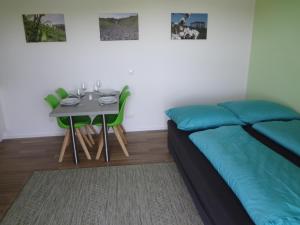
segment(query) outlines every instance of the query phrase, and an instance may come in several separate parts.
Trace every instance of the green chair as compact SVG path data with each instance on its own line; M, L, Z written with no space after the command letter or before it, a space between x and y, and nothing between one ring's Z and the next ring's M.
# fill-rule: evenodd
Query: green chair
M130 93L128 90L124 92L124 99L121 103L121 100L119 104L120 109L119 113L116 115L107 116L106 119L107 126L108 128L112 128L116 136L118 141L121 146L124 153L127 157L129 156L125 143L127 143L126 139L120 127L123 121L124 117L124 113L125 107L127 100L130 95ZM99 160L103 147L103 128L102 128L99 135L99 145L96 157L96 160ZM98 126L102 126L103 124L102 117L100 116L96 116L92 123L93 125Z
M122 101L123 102L125 97L125 93L129 90L129 86L127 85L125 85L122 90L119 97L119 101L122 105ZM120 129L122 133L126 133L126 131L122 124L120 125Z
M91 119L89 117L83 116L75 116L77 117L73 117L75 131L79 141L83 149L86 156L91 161L91 157L87 148L85 144L84 139L87 140L87 137L80 130L80 128L83 128L91 123ZM58 126L63 129L67 129L66 130L63 143L60 152L59 158L59 162L62 162L64 157L65 151L70 142L70 130L69 121L68 117L58 117L57 120ZM44 98L44 99L52 109L55 109L60 103L58 99L54 95L50 94L49 95Z
M126 92L128 92L129 88L129 86L127 85L125 85L122 90L119 96L119 106L121 109L121 106L124 101L126 96ZM107 115L106 118L108 121L112 121L118 116L115 114L110 114L112 115ZM122 124L119 127L121 132L124 133L126 133L126 131ZM125 136L123 135L125 140L124 140L127 145L127 140Z
M89 139L87 140L86 141L89 146L92 147L95 143L92 137L91 133L97 134L95 133L97 133L95 129L90 125L85 127L86 133L87 134ZM68 92L63 88L59 87L61 88L56 89L56 91L55 91L57 95L58 95L60 99L64 99L70 96ZM86 117L88 117L87 115Z
M119 99L120 97L120 101L123 97L124 99L124 96L125 92L129 91L129 86L127 85L125 85L121 91L120 95Z
M57 88L59 89L55 89L57 90L55 91L58 96L62 99L64 99L68 97L69 95L69 93L63 88Z

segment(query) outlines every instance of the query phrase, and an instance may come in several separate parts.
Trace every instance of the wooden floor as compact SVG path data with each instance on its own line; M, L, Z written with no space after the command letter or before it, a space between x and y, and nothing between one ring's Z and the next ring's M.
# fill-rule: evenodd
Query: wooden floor
M7 140L0 143L0 221L23 187L34 171L41 170L51 170L77 168L90 167L109 166L104 162L103 155L99 161L94 160L96 153L96 147L89 150L93 159L91 161L87 160L78 144L79 151L80 163L78 166L74 166L70 146L67 150L63 163L58 163L58 156L63 137L48 137L46 138L39 138ZM136 132L127 134L128 142L128 150L130 155L129 159L125 157L115 137L111 133L109 136L109 145L111 152L111 161L108 165L124 165L150 163L168 162L172 160L167 148L167 135L166 131L153 131L149 132Z

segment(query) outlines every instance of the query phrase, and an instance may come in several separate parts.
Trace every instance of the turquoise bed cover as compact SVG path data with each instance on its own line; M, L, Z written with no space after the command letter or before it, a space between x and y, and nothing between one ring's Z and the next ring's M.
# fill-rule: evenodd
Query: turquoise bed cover
M275 142L290 150L291 151L300 156L300 120L293 120L289 121L275 121L256 123L258 124L253 125L253 128L268 137Z
M192 141L208 159L214 167L223 178L239 199L246 210L256 225L300 225L300 170L299 168L252 137L239 126L228 126L194 133L189 136Z

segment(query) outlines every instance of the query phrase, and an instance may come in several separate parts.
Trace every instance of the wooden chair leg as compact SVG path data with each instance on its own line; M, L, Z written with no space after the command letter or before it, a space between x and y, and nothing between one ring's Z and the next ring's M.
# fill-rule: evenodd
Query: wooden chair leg
M103 129L101 129L101 131L99 133L99 143L97 152L96 156L96 160L99 160L102 152L104 143L103 136Z
M91 149L93 147L86 134L81 131L81 134L84 140L88 145Z
M91 160L91 157L87 148L84 141L81 133L79 129L77 128L75 128L78 139L81 145L88 160Z
M71 142L71 136L69 136L67 144L67 148L70 144ZM71 131L70 130L70 132L71 132ZM70 135L71 135L71 134L70 133Z
M127 138L126 137L122 131L122 130L121 126L120 126L115 127L119 130L119 133L123 140L126 145L128 144Z
M85 130L87 135L89 139L91 144L94 145L95 143L93 138L90 132L89 131L88 126L89 128L88 124L86 127L85 125Z
M91 133L97 134L97 132L93 125L88 125L87 127L93 132Z
M114 132L118 140L118 141L120 144L124 153L126 156L127 157L129 157L129 155L125 145L119 131L116 127L113 127Z
M70 129L67 129L65 133L65 134L62 146L60 152L59 158L59 162L60 164L63 160L63 156L64 158L65 151L67 147L70 142Z
M126 131L123 125L121 123L120 128L122 132L122 133L126 133Z

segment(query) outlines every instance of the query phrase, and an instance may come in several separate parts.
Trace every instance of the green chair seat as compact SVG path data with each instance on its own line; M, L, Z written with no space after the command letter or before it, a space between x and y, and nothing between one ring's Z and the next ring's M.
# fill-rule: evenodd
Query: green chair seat
M87 125L91 124L91 120L90 117L86 116L75 116L77 117L72 117L74 126L74 128L81 128ZM58 120L57 121L59 126L60 127L64 129L69 129L70 127L69 122L69 118L67 117L60 117L56 119Z
M92 125L99 126L103 125L103 121L102 116L99 115L95 117L92 123ZM117 116L117 114L113 115L106 115L106 123L109 124L110 124L114 122Z

